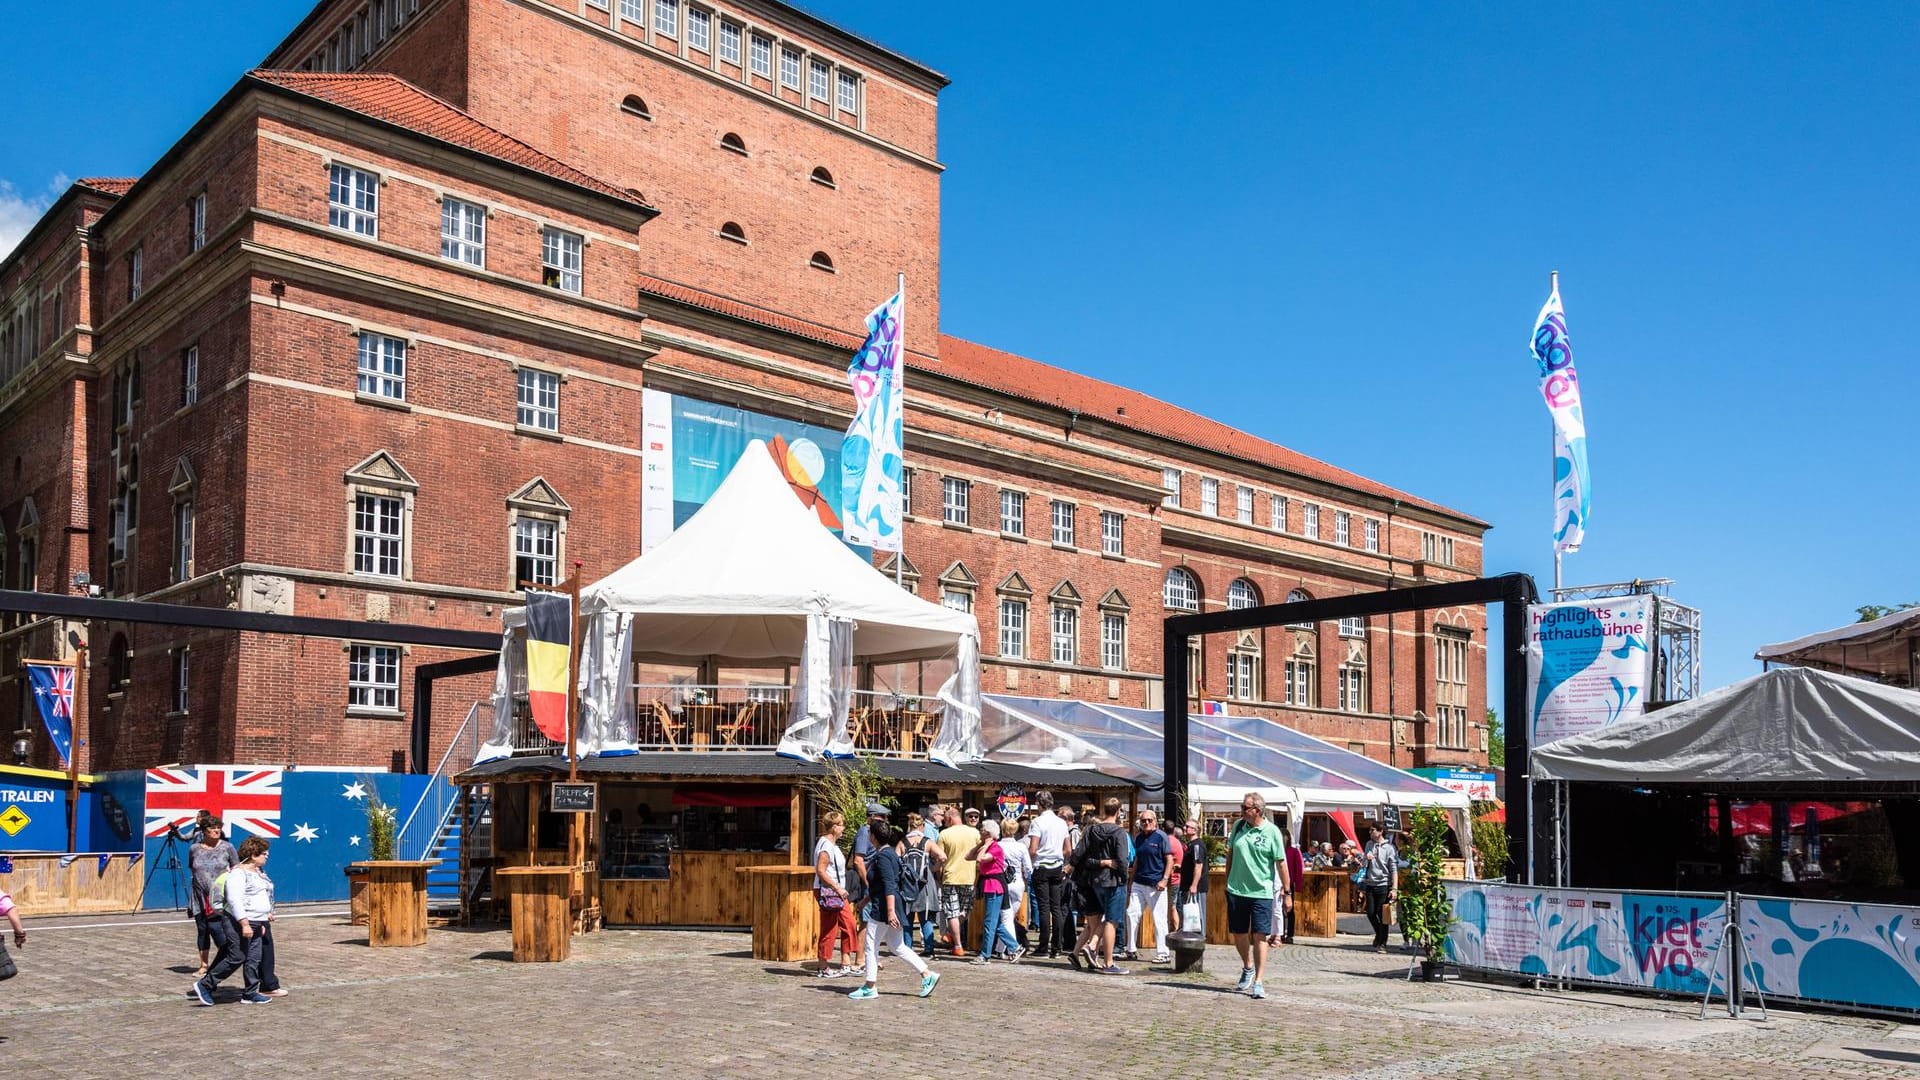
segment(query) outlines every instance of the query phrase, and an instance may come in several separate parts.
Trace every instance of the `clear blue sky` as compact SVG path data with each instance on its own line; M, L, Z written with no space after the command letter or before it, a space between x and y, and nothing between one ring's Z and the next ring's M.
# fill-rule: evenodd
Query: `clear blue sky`
M1590 11L1512 5L1144 4L1030 4L983 19L978 4L810 0L817 12L944 71L955 83L942 97L945 330L1123 383L1492 521L1486 567L1550 580L1548 426L1525 345L1551 269L1559 269L1586 400L1595 494L1588 549L1568 559L1568 582L1667 576L1706 614L1706 684L1720 685L1756 671L1755 646L1848 622L1856 605L1920 599L1916 344L1904 321L1919 309L1920 116L1910 79L1920 67L1920 10L1906 4L1622 6ZM297 1L104 3L31 5L10 13L9 122L0 128L0 173L15 201L44 200L53 177L141 172L308 10Z

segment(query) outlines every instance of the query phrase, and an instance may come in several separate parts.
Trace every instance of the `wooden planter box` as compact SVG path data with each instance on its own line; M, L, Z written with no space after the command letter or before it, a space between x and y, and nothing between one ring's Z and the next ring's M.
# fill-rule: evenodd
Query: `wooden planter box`
M348 881L350 914L350 924L356 926L364 926L368 924L368 902L366 893L368 866L367 862L355 862L347 865L343 870Z
M371 947L407 947L425 945L427 934L427 906L426 873L436 862L429 860L379 860L365 862L368 940Z

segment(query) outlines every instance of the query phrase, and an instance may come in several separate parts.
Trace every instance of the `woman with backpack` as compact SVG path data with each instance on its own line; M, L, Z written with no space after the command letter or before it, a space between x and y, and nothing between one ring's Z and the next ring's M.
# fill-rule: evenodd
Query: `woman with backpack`
M934 863L922 816L916 813L908 813L907 830L901 854L902 865L901 880L903 893L912 897L905 903L905 912L902 920L908 943L912 945L914 928L920 929L922 954L933 956L937 943L937 917L939 906L939 889L933 870Z
M848 888L846 861L838 842L845 832L845 818L835 810L822 816L820 823L820 835L814 850L815 892L819 912L816 975L821 978L833 978L848 974L860 963L858 935L852 898ZM832 961L835 945L839 946L843 963L835 966Z
M886 824L874 826L875 849L869 858L868 877L869 895L865 936L864 984L847 995L852 1000L869 1000L877 997L878 955L883 948L889 948L922 978L917 996L924 998L932 994L940 978L906 942L903 934L901 880L903 831Z
M1129 876L1126 830L1115 821L1120 811L1120 799L1111 796L1102 803L1099 819L1085 832L1069 860L1069 868L1081 894L1087 921L1069 961L1079 970L1084 960L1088 969L1100 974L1125 975L1127 970L1113 963L1115 928L1125 921L1125 884Z

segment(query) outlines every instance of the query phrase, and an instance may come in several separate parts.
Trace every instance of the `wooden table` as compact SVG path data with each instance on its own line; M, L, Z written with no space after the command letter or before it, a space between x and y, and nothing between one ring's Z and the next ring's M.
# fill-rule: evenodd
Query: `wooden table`
M497 868L494 872L496 883L507 893L510 912L514 962L553 962L565 960L570 953L572 923L569 901L576 868L569 866L518 866Z
M1329 869L1307 870L1303 882L1294 898L1295 937L1332 938L1338 934L1338 897L1341 883L1349 878L1347 872Z
M748 887L752 930L752 956L757 959L789 962L802 960L814 955L819 933L819 912L812 888L815 871L811 866L768 865L737 868L736 873L744 875Z
M426 872L437 862L430 860L371 860L356 864L366 868L366 897L368 942L371 947L408 947L425 945L427 937L427 909Z

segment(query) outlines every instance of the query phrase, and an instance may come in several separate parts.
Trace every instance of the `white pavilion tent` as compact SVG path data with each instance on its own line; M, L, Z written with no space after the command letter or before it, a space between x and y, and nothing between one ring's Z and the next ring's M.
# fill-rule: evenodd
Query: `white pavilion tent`
M978 628L974 616L930 603L902 589L821 525L816 515L799 501L763 442L755 440L706 504L654 549L581 592L581 613L589 620L580 676L582 754L631 752L634 738L631 677L633 656L712 656L734 661L799 658L799 684L781 753L806 758L849 755L848 717L854 662L887 662L954 656L957 674L940 691L945 717L929 756L952 765L977 759L979 754ZM501 675L496 687L495 733L478 760L508 754L510 711L503 704L513 649L503 647ZM509 646L518 608L507 616Z

